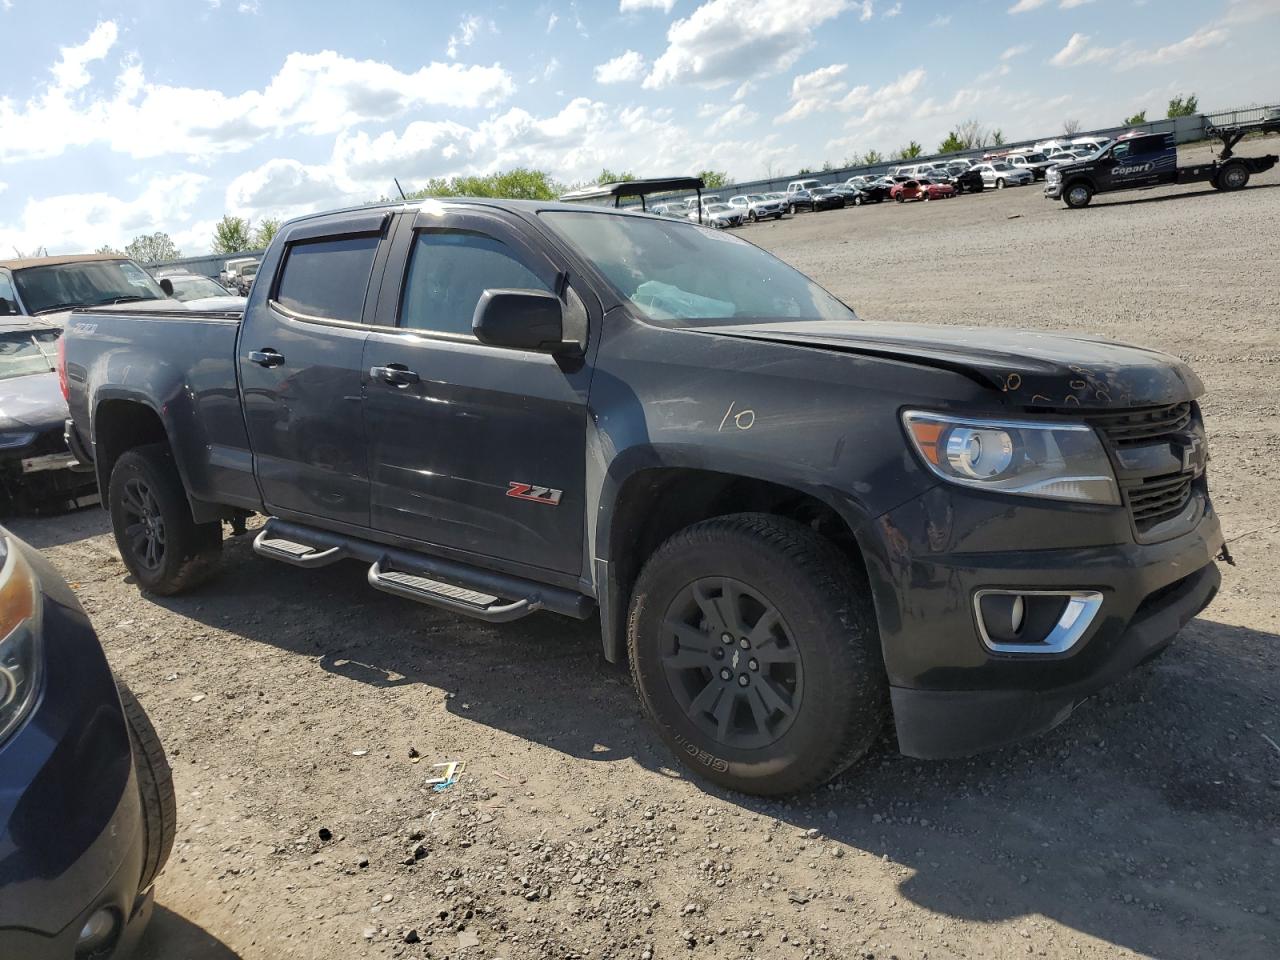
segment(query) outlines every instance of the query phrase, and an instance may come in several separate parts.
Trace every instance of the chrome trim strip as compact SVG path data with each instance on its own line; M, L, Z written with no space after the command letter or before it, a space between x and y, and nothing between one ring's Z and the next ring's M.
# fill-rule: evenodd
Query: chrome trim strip
M984 589L975 592L973 601L974 613L979 635L984 645L993 652L1003 654L1049 655L1066 653L1078 644L1100 611L1104 597L1099 591L1079 590L1030 590ZM981 611L981 599L989 595L1054 596L1070 598L1058 621L1042 642L1025 644L994 642L987 633Z

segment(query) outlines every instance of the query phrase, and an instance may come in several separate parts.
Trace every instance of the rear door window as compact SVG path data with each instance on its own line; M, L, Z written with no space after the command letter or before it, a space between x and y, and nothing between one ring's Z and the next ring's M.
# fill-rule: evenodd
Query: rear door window
M275 300L288 310L308 317L360 323L373 265L380 238L375 233L295 242L289 245Z

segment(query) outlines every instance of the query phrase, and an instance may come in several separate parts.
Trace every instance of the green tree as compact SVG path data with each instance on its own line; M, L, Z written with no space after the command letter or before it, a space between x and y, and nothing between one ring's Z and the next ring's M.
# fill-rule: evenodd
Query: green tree
M918 157L923 154L923 147L917 142L913 140L905 147L900 147L896 154L897 159L910 159Z
M962 141L955 131L951 131L948 136L940 145L937 152L943 154L959 152L968 149L968 145Z
M281 221L277 218L266 218L259 222L252 235L252 241L255 248L265 249L271 242L280 229Z
M617 172L613 171L608 168L604 168L595 180L595 184L602 184L633 181L638 178L631 171Z
M830 172L836 169L833 163L829 160L824 160L821 168L822 172Z
M181 257L181 252L165 232L157 232L149 235L141 235L134 238L124 249L125 255L134 260L146 264L177 259Z
M798 174L802 176L805 175L810 174L814 172L810 167L804 166L799 169Z
M866 152L861 159L861 164L871 166L883 163L886 158L878 151L873 149Z
M1145 109L1125 119L1122 123L1126 126L1137 126L1147 123L1146 113Z
M547 200L554 199L565 192L565 187L552 179L547 172L526 168L516 168L512 170L485 175L473 175L448 178L435 178L428 180L426 186L409 194L407 199L420 199L428 197L466 196L479 197Z
M719 189L728 185L731 181L730 175L725 171L709 170L703 170L698 175L704 182L706 189Z
M103 245L94 250L95 254L101 255L124 256L123 252L109 245Z
M244 251L252 248L251 223L246 219L225 214L216 226L211 246L213 254L228 254Z
M990 143L997 146L1001 146L1005 144L1005 137L1001 129L997 128L990 133Z
M1168 106L1167 117L1172 118L1197 115L1198 111L1198 97L1194 94L1189 94L1185 98L1180 95L1170 100Z

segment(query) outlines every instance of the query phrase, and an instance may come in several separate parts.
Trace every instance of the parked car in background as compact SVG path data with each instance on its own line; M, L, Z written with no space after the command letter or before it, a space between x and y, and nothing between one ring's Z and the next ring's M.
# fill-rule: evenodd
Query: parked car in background
M220 274L220 281L226 289L242 296L247 296L260 264L260 257L229 258L224 264L224 268Z
M1044 153L1030 152L1028 153L1012 153L1005 159L1008 164L1018 169L1026 169L1032 173L1033 179L1040 180L1044 179L1048 169L1053 164Z
M1020 186L1034 182L1034 176L1030 170L1016 168L1004 162L979 164L975 169L982 177L985 187L1001 190L1008 186Z
M729 206L741 212L746 221L752 222L771 217L775 219L781 219L785 212L784 203L779 199L771 199L762 194L750 194L731 197L729 201Z
M744 222L744 212L721 202L703 203L701 221L704 225L713 227L718 229L741 226ZM689 219L697 221L698 217L697 210L689 214Z
M889 198L890 185L878 177L856 176L848 179L846 183L856 189L862 194L864 203L881 203Z
M56 358L61 328L34 318L0 318L0 517L10 512L57 506L96 493L96 481L90 468L81 465L68 450L63 434L68 409L56 369ZM0 676L0 704L4 699L4 684Z
M950 198L956 195L956 190L951 184L934 182L923 180L909 180L895 185L892 191L893 199L898 202L917 200L925 201Z
M842 197L845 202L845 206L861 206L866 202L866 198L861 190L846 183L838 183L830 185L828 189Z
M61 326L73 308L165 298L165 294L152 276L131 259L114 255L87 254L0 260L0 316L40 316L45 323Z
M183 302L200 299L224 297L231 295L225 287L208 277L202 275L187 273L164 273L157 276L157 282L173 298ZM164 288L166 279L170 289Z
M947 170L950 177L950 181L958 193L979 193L983 191L985 186L981 173L972 167L964 164L948 164Z
M786 193L789 198L798 193L805 193L815 188L822 186L821 180L816 179L803 179L790 182L787 187Z
M137 942L153 910L153 883L169 857L175 833L176 802L164 749L142 707L127 686L114 678L93 628L69 586L35 550L0 527L0 892L0 956L10 960L112 960L124 957Z
M775 200L781 203L784 210L785 211L787 204L787 194L784 192L768 192L762 195L767 199Z

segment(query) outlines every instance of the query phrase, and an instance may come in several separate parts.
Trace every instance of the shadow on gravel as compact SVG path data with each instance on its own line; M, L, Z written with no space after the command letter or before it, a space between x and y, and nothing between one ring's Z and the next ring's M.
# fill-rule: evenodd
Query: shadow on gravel
M33 547L43 550L110 533L110 522L108 514L96 504L69 510L64 510L48 515L17 515L0 518L0 523Z
M1110 208L1116 208L1169 201L1221 196L1222 192L1214 188L1189 192L1167 193L1156 196L1143 197L1121 200L1114 200L1096 199L1091 206L1099 209ZM1280 187L1280 183L1267 183L1265 184L1256 184L1246 187L1246 191L1267 190ZM1063 207L1064 212L1070 208Z
M1110 944L1173 960L1280 956L1280 758L1260 735L1275 718L1278 683L1263 654L1276 635L1201 620L1189 625L1168 653L1085 704L1060 729L1025 745L963 761L919 762L898 756L889 736L852 772L812 796L785 804L704 790L753 812L820 835L908 868L898 894L935 913L967 921L989 922L1043 915ZM372 592L354 562L309 572L255 558L246 537L228 541L224 575L191 596L152 599L183 616L318 660L324 669L375 689L422 683L448 690L453 714L587 761L629 759L664 778L678 765L642 718L625 671L602 662L596 624L541 614L504 628L466 620ZM815 888L794 891L801 898L831 896L833 858L814 873L799 862L787 869ZM662 803L661 782L654 780L650 799Z
M132 960L239 960L241 956L201 928L161 905L156 905L152 918Z

